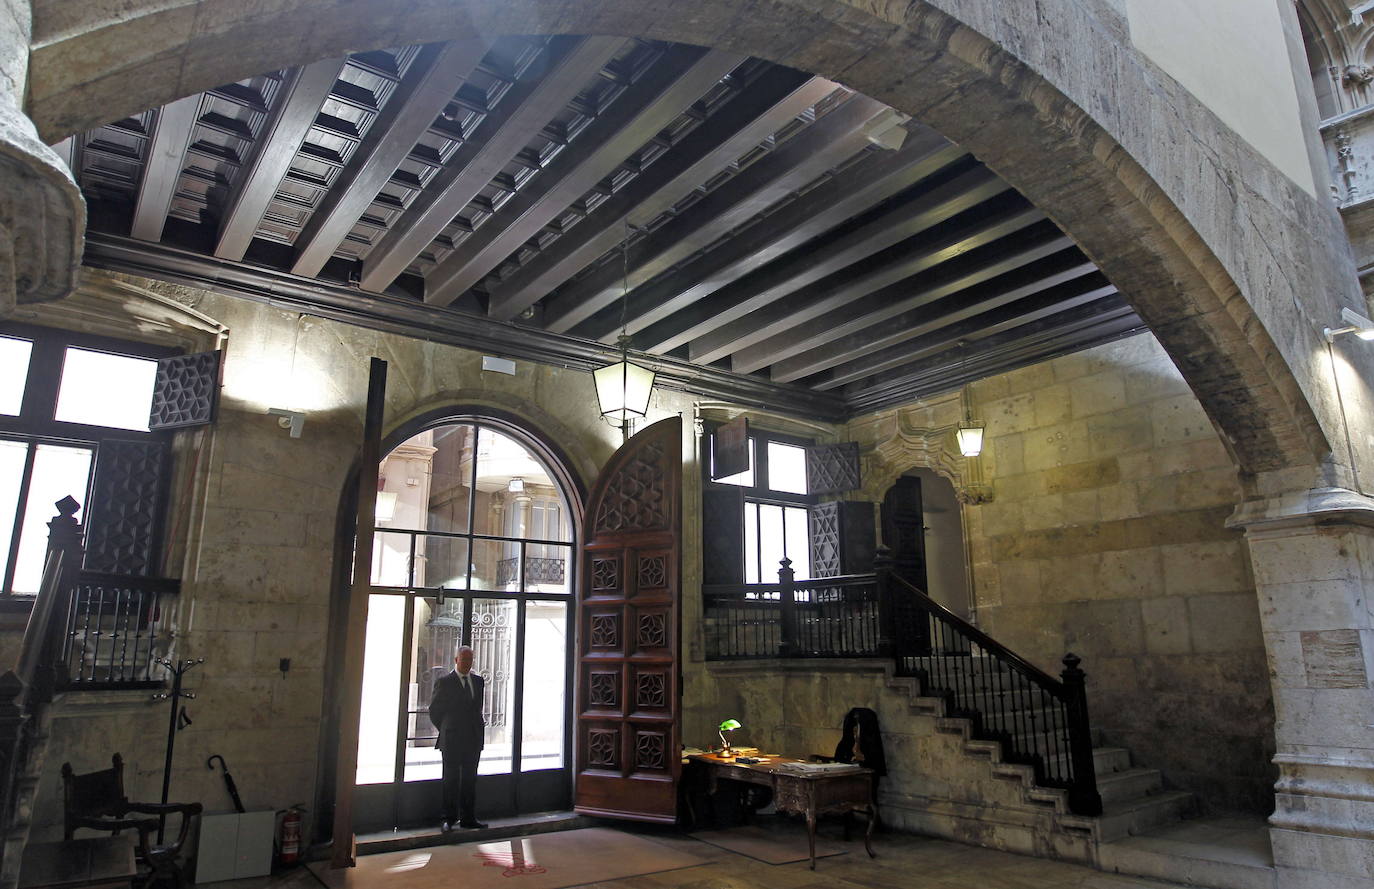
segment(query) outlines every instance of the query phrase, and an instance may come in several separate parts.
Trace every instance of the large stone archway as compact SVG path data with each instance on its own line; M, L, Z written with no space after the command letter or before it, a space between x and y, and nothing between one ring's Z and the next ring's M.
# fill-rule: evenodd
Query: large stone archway
M747 53L828 76L910 113L972 151L1055 219L1103 269L1159 337L1228 441L1239 464L1251 473L1304 466L1308 483L1348 484L1349 449L1374 451L1364 436L1339 436L1338 406L1329 394L1320 331L1344 304L1363 306L1335 213L1268 163L1192 96L1163 74L1080 0L1048 0L1022 9L992 0L874 3L857 0L772 0L768 2L645 3L640 0L512 0L498 4L475 1L324 0L230 8L205 0L129 3L120 8L36 0L28 111L49 140L243 76L360 49L484 33L604 33L688 42Z

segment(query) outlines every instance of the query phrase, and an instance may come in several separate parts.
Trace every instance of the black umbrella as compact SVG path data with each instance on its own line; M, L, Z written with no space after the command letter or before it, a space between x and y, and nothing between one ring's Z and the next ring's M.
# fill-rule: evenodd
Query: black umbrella
M223 777L226 788L233 802L236 812L242 813L246 811L233 778L227 768L224 758L220 754L210 756L207 760L207 769L214 770L213 761L219 759L223 772Z

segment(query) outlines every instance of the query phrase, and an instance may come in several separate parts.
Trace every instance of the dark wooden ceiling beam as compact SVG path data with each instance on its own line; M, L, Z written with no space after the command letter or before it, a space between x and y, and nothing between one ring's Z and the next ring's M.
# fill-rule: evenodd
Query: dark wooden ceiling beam
M320 112L321 107L335 85L345 63L343 59L328 59L294 70L270 118L258 135L252 159L240 173L220 226L214 256L233 261L242 260L266 213L268 207Z
M638 286L738 227L778 201L860 151L867 145L866 124L887 108L883 104L856 93L773 152L750 165L724 187L713 190L688 209L632 245L629 252L629 286ZM564 333L622 297L622 264L610 261L568 285L546 305L546 329Z
M1070 260L1066 269L1046 276L1041 269L1058 258L1051 257L1012 276L1005 276L933 304L913 309L879 326L842 337L815 350L819 354L813 360L807 352L782 361L770 367L770 379L801 379L834 368L834 372L825 379L828 387L843 385L924 356L905 357L914 351L907 343L938 331L950 331L953 338L968 338L970 325L973 331L1032 313L1045 299L1054 304L1073 299L1083 301L1085 294L1094 299L1116 292L1091 262ZM1032 277L1028 283L1019 284L1017 278Z
M574 143L567 148L475 232L460 243L457 249L426 275L426 301L446 306L484 278L600 183L746 59L742 56L675 44L608 109L591 122ZM488 315L497 320L512 320L546 293L506 291L489 299Z
M912 366L889 372L846 389L846 402L852 417L953 390L979 379L1133 334L1145 329L1144 323L1129 306L1113 295L1024 325L1019 325L978 342L976 350L953 348Z
M678 325L674 337L661 345L671 348L688 339L690 360L708 364L787 327L860 298L878 288L894 283L1006 234L1014 233L1044 217L983 166L976 166L910 200L897 205L825 244L809 247L744 278L667 321ZM1001 213L991 221L981 218L950 230L950 220L985 202L996 202Z
M452 100L463 83L476 68L491 45L484 37L423 46L399 87L368 130L337 181L331 187L296 240L297 253L291 270L294 275L316 277L418 142Z
M203 254L92 231L86 239L84 265L201 287L366 328L510 358L543 363L574 371L589 372L620 359L618 350L602 344L548 333L537 328L516 326L398 296L368 293L345 285L303 279L281 271L218 260ZM673 358L635 354L634 360L657 372L656 386L830 423L844 420L843 403L838 397L709 368L701 368Z
M576 225L494 287L489 298L494 305L510 299L531 305L623 241L625 225L641 226L665 212L714 175L836 89L832 82L787 68L772 67L710 117L708 124L696 127L645 170L593 211L592 217Z
M199 113L202 95L196 94L172 102L158 110L145 161L131 226L131 235L141 240L159 242L185 165L185 156Z
M1037 226L1007 238L1011 243L991 243L904 280L873 291L837 309L825 313L731 354L731 368L740 373L752 373L805 350L823 345L837 337L883 322L910 309L939 300L1072 247L1072 241L1058 232L1047 234Z
M861 213L885 201L924 178L967 157L964 151L928 129L915 127L899 151L868 149L863 158L769 213L764 224L751 225L692 260L629 292L626 328L640 344L658 352L670 352L701 331L691 324L710 314L696 311L716 292ZM577 327L573 333L608 340L619 331L619 307L612 305Z
M539 79L522 79L513 86L495 113L491 113L451 158L443 173L419 196L365 260L360 284L365 291L382 292L410 265L536 134L578 95L627 42L621 37L554 37L545 50L551 57Z

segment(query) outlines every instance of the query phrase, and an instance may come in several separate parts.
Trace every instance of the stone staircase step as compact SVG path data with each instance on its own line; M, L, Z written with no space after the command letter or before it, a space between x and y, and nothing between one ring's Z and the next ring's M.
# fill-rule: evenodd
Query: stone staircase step
M1181 791L1163 791L1154 795L1134 800L1119 801L1104 805L1104 813L1096 817L1072 815L1060 817L1061 824L1067 828L1090 831L1102 844L1151 831L1165 825L1174 824L1196 812L1196 800L1192 793Z
M1133 768L1124 771L1097 775L1097 786L1104 803L1115 802L1136 799L1162 791L1162 775L1158 769Z
M1093 751L1095 774L1100 778L1104 775L1125 771L1131 769L1131 755L1128 749L1120 747L1095 747ZM1060 765L1068 758L1067 754L1050 758L1049 762L1056 766Z
M1100 848L1100 866L1105 871L1164 880L1187 886L1207 887L1211 889L1275 889L1277 882L1267 824L1259 819L1221 818L1198 818L1104 844Z

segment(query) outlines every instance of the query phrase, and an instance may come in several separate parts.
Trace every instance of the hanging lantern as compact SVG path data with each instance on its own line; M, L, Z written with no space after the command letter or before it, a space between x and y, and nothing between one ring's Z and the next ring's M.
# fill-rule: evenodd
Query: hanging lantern
M980 455L983 443L984 429L983 425L974 425L969 418L965 423L961 424L956 433L960 453L966 457L976 457Z
M602 415L626 428L630 420L646 416L656 372L628 361L628 335L620 337L621 361L601 368L593 372L599 406Z

